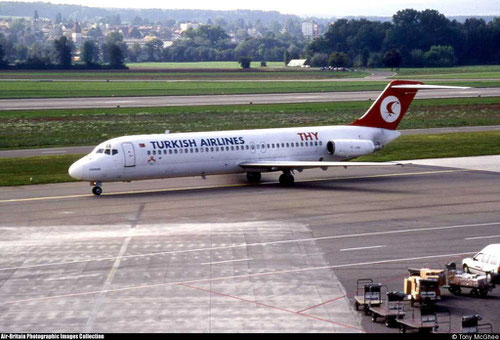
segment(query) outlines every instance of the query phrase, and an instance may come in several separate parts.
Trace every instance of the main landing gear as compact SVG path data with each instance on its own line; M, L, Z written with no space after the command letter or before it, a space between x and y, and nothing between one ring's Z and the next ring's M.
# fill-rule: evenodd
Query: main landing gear
M261 178L261 173L259 172L249 172L245 175L247 176L247 180L251 183L256 183L260 182Z
M294 177L291 172L292 171L287 170L286 172L285 170L281 176L280 174L279 181L282 186L292 186L294 183Z
M103 191L101 187L102 185L102 183L100 182L90 182L90 185L93 186L92 191L93 194L97 196L101 195Z

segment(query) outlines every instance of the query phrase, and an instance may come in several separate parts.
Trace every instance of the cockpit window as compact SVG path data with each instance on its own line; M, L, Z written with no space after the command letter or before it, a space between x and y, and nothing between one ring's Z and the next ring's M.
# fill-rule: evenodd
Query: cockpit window
M112 149L112 155L114 155L118 154L118 150L116 149Z
M98 149L96 152L97 154L105 152L104 151L104 149Z
M103 152L107 155L110 155L111 151L110 149L107 149Z

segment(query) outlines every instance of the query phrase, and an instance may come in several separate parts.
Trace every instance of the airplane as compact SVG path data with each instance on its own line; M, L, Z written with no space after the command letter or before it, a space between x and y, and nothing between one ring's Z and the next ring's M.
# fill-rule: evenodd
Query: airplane
M93 195L102 195L102 182L109 182L196 176L222 174L245 173L249 182L260 182L262 172L282 172L279 178L280 185L289 186L294 185L294 172L312 168L319 168L326 170L330 167L375 166L391 166L403 164L391 162L351 162L350 159L376 152L401 135L396 129L419 89L466 89L466 87L431 85L425 85L421 82L405 80L392 80L363 116L349 125L337 126L322 126L244 130L182 133L171 133L123 136L111 139L97 145L92 152L72 164L68 170L70 176L76 179L90 181Z

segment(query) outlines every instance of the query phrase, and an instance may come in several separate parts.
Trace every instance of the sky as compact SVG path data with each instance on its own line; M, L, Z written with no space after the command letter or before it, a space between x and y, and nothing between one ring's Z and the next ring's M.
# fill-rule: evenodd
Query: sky
M391 16L400 9L413 8L417 10L434 9L448 16L459 15L500 15L500 0L382 0L368 1L358 0L340 1L336 0L309 2L305 1L281 0L256 0L246 1L224 0L185 0L181 1L147 0L49 0L48 2L80 5L92 7L135 8L189 9L229 10L242 9L263 10L267 11L274 10L286 14L293 14L303 17L312 16L329 18L354 15L359 16ZM46 2L48 0L40 0Z

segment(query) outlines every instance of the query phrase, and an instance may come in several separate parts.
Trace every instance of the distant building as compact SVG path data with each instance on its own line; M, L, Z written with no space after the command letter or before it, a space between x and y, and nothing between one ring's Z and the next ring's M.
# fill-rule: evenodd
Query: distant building
M319 29L318 24L317 24L313 22L303 22L302 25L302 33L305 38L310 38L310 39L319 37Z
M191 28L194 29L196 29L201 25L197 23L181 23L180 25L180 29L181 33L185 31L186 31Z
M289 63L288 62L287 67L305 67L306 59L291 59Z
M72 40L75 44L81 42L82 40L82 33L80 25L77 20L76 20L73 29L73 31L71 35Z

